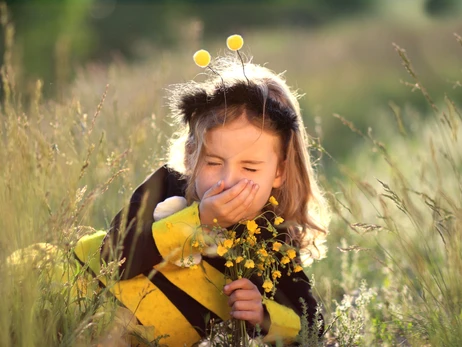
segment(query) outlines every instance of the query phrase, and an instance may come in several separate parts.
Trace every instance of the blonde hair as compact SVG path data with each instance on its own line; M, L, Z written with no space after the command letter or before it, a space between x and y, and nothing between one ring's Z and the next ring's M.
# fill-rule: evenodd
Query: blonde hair
M328 209L316 179L308 151L308 137L305 130L296 93L291 91L282 76L274 73L265 67L248 62L244 66L245 75L240 61L226 57L213 61L213 71L203 83L191 82L175 85L170 90L170 107L174 118L182 127L171 142L169 157L169 166L184 174L188 181L186 196L189 201L198 200L194 184L205 143L205 135L207 131L245 116L250 123L272 134L279 136L282 145L280 159L285 162L284 181L280 188L273 188L272 194L280 204L274 207L275 213L285 219L291 239L312 258L321 258L324 252L320 245L327 231L328 217Z

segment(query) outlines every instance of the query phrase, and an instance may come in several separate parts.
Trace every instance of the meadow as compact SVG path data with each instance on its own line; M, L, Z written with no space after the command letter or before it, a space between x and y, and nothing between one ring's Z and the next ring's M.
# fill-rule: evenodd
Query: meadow
M315 32L295 29L289 32L248 32L245 37L255 61L278 71L287 70L287 80L307 95L300 101L312 139L312 153L318 164L318 175L330 202L333 216L327 242L328 256L307 268L328 327L326 335L319 345L337 346L460 346L462 339L462 116L460 104L462 38L454 30L461 27L456 21L435 22L419 20L408 26L400 22L360 19L354 24L341 22ZM164 161L167 141L172 133L164 100L166 85L201 76L190 56L201 44L199 37L185 35L183 48L173 51L143 46L147 58L136 64L129 64L120 58L108 65L94 63L77 68L76 77L53 98L43 97L44 80L18 85L21 69L14 57L13 27L2 18L7 43L2 69L4 96L1 106L0 187L0 299L0 346L124 346L123 331L112 326L115 304L93 289L75 296L75 286L84 276L84 267L64 281L51 276L48 269L69 267L72 247L81 236L106 228L140 181ZM15 251L40 242L57 245L46 258L42 248L33 247L19 254L20 265L7 264L6 258ZM208 43L210 52L223 51L224 41ZM155 346L163 344L161 340L146 343Z

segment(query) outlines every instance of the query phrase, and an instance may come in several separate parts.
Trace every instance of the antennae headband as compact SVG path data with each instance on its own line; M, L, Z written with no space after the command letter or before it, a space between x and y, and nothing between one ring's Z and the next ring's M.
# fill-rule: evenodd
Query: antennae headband
M270 97L265 98L260 91L259 87L253 82L239 82L227 88L221 83L210 93L205 89L198 85L183 91L182 95L178 95L176 103L171 104L173 113L179 115L185 124L190 124L191 120L196 116L204 116L209 110L232 105L244 105L247 109L268 117L277 124L278 129L283 131L298 130L298 118L295 112L288 107Z

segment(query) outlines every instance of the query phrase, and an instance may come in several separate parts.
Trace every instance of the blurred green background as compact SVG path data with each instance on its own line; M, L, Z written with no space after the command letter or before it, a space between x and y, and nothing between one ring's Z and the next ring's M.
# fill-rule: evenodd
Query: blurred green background
M235 33L243 34L246 42L243 51L258 63L267 63L270 68L278 72L287 70L288 83L307 95L300 101L310 134L321 137L323 144L332 155L342 160L354 154L355 137L352 133L339 130L342 126L331 114L337 113L354 122L361 130L371 126L381 131L380 122L385 117L394 117L389 104L424 111L429 107L420 93L412 93L411 89L400 82L408 78L392 45L393 41L406 50L437 103L444 97L442 90L451 90L453 99L460 99L460 88L446 88L456 82L460 67L461 52L455 43L453 32L462 32L461 2L457 0L398 0L376 1L363 0L219 1L125 1L107 0L15 1L11 0L7 2L15 28L13 64L16 72L16 84L26 102L35 88L37 79L44 81L42 90L46 98L61 98L76 86L76 81L85 82L85 89L97 99L108 82L112 90L122 90L122 84L138 83L131 73L117 81L104 73L98 78L91 74L84 77L90 65L101 71L114 64L143 67L148 75L152 66L162 63L169 72L166 84L179 82L193 78L199 72L190 58L197 49L206 48L214 55L224 53L226 36ZM147 81L136 91L158 101L164 96L157 82L150 85ZM148 117L152 112L163 115L164 109L145 110Z

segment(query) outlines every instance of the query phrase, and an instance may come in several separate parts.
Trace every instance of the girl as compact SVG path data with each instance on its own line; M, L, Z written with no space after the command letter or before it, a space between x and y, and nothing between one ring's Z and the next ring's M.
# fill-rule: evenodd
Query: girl
M308 279L302 271L280 278L274 300L262 298L263 291L261 278L240 279L225 285L223 273L225 268L223 258L206 254L194 254L194 265L199 265L200 269L192 270L179 262L190 235L198 228L218 224L222 227L233 228L240 232L240 221L252 219L269 209L285 219L286 239L301 251L297 256L311 260L319 257L320 241L325 233L320 216L325 207L310 164L305 132L297 99L281 77L264 67L249 63L243 65L236 60L221 58L214 62L214 72L202 83L191 82L173 86L169 106L181 129L171 146L169 164L162 167L145 180L135 191L130 200L130 204L115 217L103 242L101 256L104 261L123 260L120 270L121 280L113 291L116 297L134 313L139 322L145 326L154 326L154 336L169 335L163 342L171 346L190 345L207 335L212 322L233 318L245 320L249 328L259 326L266 342L273 342L279 339L293 341L301 329L302 305L300 298L306 303L308 323L317 327L323 325L316 321L316 302L311 293ZM76 248L76 254L83 262L99 243L100 235L83 239ZM277 206L266 204L271 195L278 201ZM216 287L223 288L222 294Z

